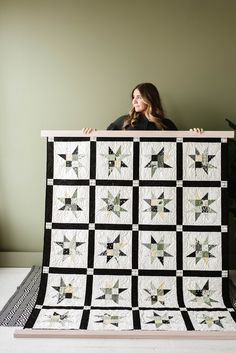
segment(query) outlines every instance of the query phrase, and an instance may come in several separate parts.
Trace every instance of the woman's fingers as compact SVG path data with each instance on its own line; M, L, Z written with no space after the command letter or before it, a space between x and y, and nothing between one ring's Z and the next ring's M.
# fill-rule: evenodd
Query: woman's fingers
M198 133L200 133L200 134L204 132L204 129L200 128L191 128L190 131Z
M83 127L82 132L86 134L89 133L90 133L91 128L84 128Z
M93 128L83 128L82 131L83 133L88 134L89 134L93 132L97 130Z

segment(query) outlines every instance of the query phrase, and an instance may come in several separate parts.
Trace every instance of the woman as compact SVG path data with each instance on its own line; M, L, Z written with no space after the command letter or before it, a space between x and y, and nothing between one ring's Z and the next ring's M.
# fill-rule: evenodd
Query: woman
M128 115L121 116L108 126L107 130L177 130L177 128L171 120L166 118L162 105L160 96L158 91L156 87L151 83L141 83L136 86L132 91L131 97L132 99L132 108ZM92 128L84 128L82 131L85 133L90 133L96 130ZM199 133L203 132L203 129L195 128L190 131L200 132Z

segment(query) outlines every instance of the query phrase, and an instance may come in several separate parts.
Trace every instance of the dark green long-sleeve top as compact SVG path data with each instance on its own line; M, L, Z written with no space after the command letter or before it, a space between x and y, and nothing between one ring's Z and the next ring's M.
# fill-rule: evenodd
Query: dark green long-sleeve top
M142 114L140 114L137 123L134 127L129 125L126 129L127 130L159 130L155 123L151 122ZM124 120L125 119L127 115L123 115L117 119L107 127L107 130L123 130L123 126ZM168 127L164 130L178 130L174 123L169 119L165 118L163 118L163 123Z

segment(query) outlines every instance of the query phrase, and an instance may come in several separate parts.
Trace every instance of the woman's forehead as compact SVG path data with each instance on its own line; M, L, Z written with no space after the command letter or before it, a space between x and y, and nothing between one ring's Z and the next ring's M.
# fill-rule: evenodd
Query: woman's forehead
M139 90L139 89L136 88L133 92L133 96L135 96L140 95L141 97L141 94Z

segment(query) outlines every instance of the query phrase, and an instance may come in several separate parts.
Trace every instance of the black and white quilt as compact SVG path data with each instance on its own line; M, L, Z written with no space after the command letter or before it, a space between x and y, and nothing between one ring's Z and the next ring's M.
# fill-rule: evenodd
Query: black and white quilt
M236 331L236 314L229 300L228 290L227 163L227 139L213 138L109 137L48 137L47 174L44 250L42 276L38 299L25 328L44 329L115 330Z

